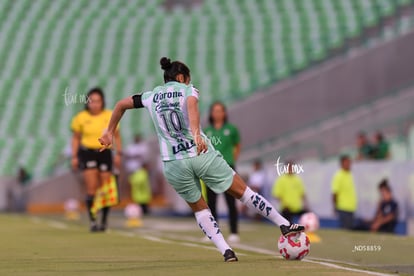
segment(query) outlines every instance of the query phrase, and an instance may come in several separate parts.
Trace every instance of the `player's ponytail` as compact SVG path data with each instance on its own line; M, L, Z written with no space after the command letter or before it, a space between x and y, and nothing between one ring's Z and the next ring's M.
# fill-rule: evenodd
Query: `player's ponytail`
M169 82L170 81L176 81L177 79L177 75L182 74L186 79L190 77L190 69L183 63L179 61L173 61L172 63L170 59L166 57L162 57L160 60L161 69L164 70L164 79L165 83Z
M162 57L160 61L161 68L164 70L169 70L171 68L172 64L170 59L166 57Z

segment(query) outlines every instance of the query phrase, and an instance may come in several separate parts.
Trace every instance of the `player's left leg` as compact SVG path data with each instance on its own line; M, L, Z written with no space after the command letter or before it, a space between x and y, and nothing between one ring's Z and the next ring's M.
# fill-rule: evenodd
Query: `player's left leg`
M192 210L195 216L198 225L207 237L213 242L223 255L226 262L237 261L237 257L225 240L217 223L201 193L201 187L199 178L194 175L193 167L192 158L164 162L164 174L167 180L181 197L185 200Z

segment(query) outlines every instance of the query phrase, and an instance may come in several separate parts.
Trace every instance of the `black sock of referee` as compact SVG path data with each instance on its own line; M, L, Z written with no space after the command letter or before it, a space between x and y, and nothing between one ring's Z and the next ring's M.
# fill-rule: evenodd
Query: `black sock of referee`
M86 206L88 213L90 222L94 223L95 221L95 219L93 215L92 216L91 208L93 204L94 199L94 195L87 195L85 200Z
M110 209L110 207L106 207L102 208L102 219L101 224L104 226L108 225L107 224L107 219Z

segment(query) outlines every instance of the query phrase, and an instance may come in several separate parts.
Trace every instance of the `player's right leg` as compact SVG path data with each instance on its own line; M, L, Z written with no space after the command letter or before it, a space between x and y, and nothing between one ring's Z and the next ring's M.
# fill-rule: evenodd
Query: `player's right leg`
M225 191L237 199L239 199L245 206L273 222L279 226L283 235L287 235L298 232L304 231L304 227L296 224L292 224L282 216L279 213L264 197L253 191L249 188L239 175L234 172L221 156L216 154L213 161L203 173L204 174L200 176L208 187L217 193L221 193Z
M299 232L303 232L305 230L304 226L296 224L292 224L277 211L263 196L251 190L246 184L243 180L238 174L234 174L233 183L227 191L231 195L239 200L250 209L256 211L257 213L270 220L279 226L283 235L287 235Z

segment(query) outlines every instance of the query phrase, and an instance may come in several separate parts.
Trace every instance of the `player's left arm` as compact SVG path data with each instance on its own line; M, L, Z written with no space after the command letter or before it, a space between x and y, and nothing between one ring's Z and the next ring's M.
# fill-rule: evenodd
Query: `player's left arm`
M111 116L111 118L107 129L100 139L98 139L102 146L104 147L100 150L103 150L110 147L111 146L113 142L113 138L118 125L123 115L127 109L131 109L135 107L139 103L138 101L140 101L143 107L140 95L135 95L134 96L125 98L117 102ZM138 99L134 99L135 96L136 96L140 98ZM137 102L135 105L136 100Z

